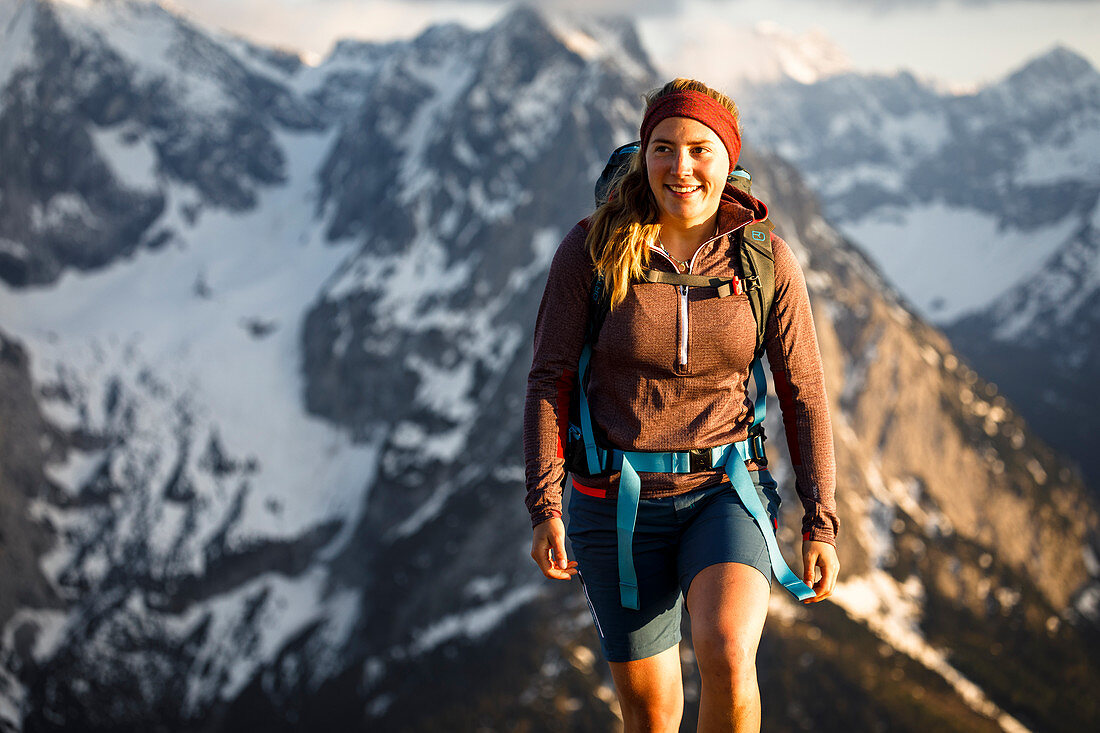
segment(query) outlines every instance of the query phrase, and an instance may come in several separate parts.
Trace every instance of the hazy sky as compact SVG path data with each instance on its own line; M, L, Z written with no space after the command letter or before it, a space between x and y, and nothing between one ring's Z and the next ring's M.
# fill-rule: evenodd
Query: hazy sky
M857 69L887 71L902 68L953 83L970 84L995 79L1058 42L1079 51L1100 67L1100 2L1077 0L898 0L580 0L553 0L540 5L590 12L628 11L640 20L658 64L673 72L683 43L691 43L694 24L753 25L767 19L798 33L817 28L824 30L848 55ZM337 38L388 39L412 36L434 22L453 20L481 28L499 17L510 4L496 0L170 0L169 4L187 13L202 24L229 30L257 41L318 55L325 54Z

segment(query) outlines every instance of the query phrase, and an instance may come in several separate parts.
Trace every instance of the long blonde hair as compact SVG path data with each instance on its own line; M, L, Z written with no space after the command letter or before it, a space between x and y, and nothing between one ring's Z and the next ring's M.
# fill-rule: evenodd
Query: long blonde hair
M612 309L624 300L629 289L630 282L641 278L643 269L649 265L650 246L656 242L660 230L659 219L660 211L649 184L645 160L645 151L640 149L631 160L627 172L613 184L608 201L599 207L590 219L586 245L597 270L604 278ZM646 110L665 95L683 91L693 91L705 94L729 109L735 120L739 120L739 113L733 101L723 94L696 80L678 77L646 95Z

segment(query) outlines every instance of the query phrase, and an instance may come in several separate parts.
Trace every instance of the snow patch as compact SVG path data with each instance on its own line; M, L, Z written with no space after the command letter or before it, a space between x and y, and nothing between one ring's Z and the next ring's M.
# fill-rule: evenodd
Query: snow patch
M91 126L89 130L93 141L103 158L109 165L118 181L130 189L148 192L156 190L160 183L157 173L158 155L149 140L138 136L122 127L106 128Z
M869 497L870 506L861 515L864 534L868 541L868 553L870 562L876 567L881 568L894 558L894 548L893 529L896 518L896 508L892 503L888 504L878 500L874 497Z
M482 637L502 622L509 614L538 596L540 592L540 585L530 584L515 589L498 600L460 613L447 616L414 634L414 640L408 651L415 656L421 655L444 643L460 638L474 640Z
M31 226L37 232L47 232L68 227L83 227L92 224L95 217L82 196L70 193L59 193L51 196L44 206L36 202L31 205Z
M1074 605L1074 609L1082 616L1088 619L1094 623L1100 621L1100 583L1094 583L1080 593Z
M924 596L923 586L917 576L911 576L902 584L881 569L874 569L867 574L838 584L832 599L853 618L866 624L871 631L895 648L944 678L967 705L980 714L995 720L1009 733L1025 733L1028 729L996 705L979 687L964 676L949 663L945 651L934 648L925 640L919 628Z
M1100 181L1100 125L1093 127L1082 127L1072 130L1061 130L1062 134L1024 148L1024 158L1020 167L1019 177L1030 185L1054 184L1069 181L1080 183Z
M9 81L16 72L32 65L35 59L33 31L34 15L37 10L35 2L5 2L0 5L0 92L6 88Z
M16 259L22 260L27 258L30 252L26 246L20 242L0 237L0 253Z
M359 591L344 589L330 594L327 589L330 581L327 570L315 568L296 578L267 573L178 617L163 616L161 621L174 636L184 638L201 625L207 624L206 643L194 663L195 670L211 663L215 669L227 668L228 679L224 685L217 684L218 674L188 676L188 693L183 705L186 714L196 713L214 699L231 700L250 682L257 670L269 667L287 642L312 624L319 624L317 646L310 658L312 673L306 682L315 686L336 670L338 651L354 627L361 601ZM242 647L240 636L249 629L260 630L255 643ZM255 616L249 620L250 608Z
M454 367L449 369L436 364L415 354L409 354L405 360L405 365L418 376L419 382L414 399L419 404L450 420L457 422L472 419L477 411L477 403L471 398L470 393L474 386L474 364L470 361L460 361Z
M50 464L45 467L45 473L55 484L64 490L72 492L86 483L103 464L107 454L105 450L95 450L86 452L75 449L71 449L61 464Z
M21 731L23 716L22 710L27 691L20 681L3 666L0 666L0 727L14 731Z
M507 579L503 573L492 576L482 576L473 578L467 585L463 593L479 601L484 601L492 597L506 585Z
M1045 260L1064 244L1079 224L1070 217L1037 233L1003 228L995 217L971 210L934 203L903 208L885 207L859 220L841 226L846 236L857 242L887 277L916 307L922 316L942 325L950 324L967 314L992 304L1021 274L1040 271ZM953 267L945 268L934 264L951 261Z
M3 630L3 649L10 650L15 648L14 637L16 632L24 627L33 627L35 631L34 642L31 652L34 661L43 662L53 656L63 640L69 619L66 613L55 610L40 610L20 609L9 619ZM5 668L0 666L0 672Z
M1085 545L1082 550L1083 560L1086 569L1090 576L1096 576L1100 575L1100 561L1095 550L1090 545Z

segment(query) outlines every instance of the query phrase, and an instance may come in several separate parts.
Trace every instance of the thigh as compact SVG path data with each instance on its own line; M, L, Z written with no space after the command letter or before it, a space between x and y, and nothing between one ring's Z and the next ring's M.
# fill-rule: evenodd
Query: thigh
M693 644L702 672L707 668L749 673L755 668L755 658L767 613L771 582L753 568L740 563L724 563L707 567L696 576L689 592L688 603Z
M589 496L573 490L568 511L569 524L567 533L571 547L571 555L578 563L579 576L592 614L605 658L614 663L632 662L654 656L679 644L682 600L677 574L676 531L668 522L669 513L664 512L662 503L641 502L634 535L633 556L638 582L639 610L624 608L620 599L614 500Z
M690 518L686 522L680 544L678 571L682 593L687 597L695 576L709 566L724 563L739 563L755 568L768 583L771 577L770 559L763 533L730 484L724 483L708 492L705 499L692 508ZM759 498L773 520L778 515L779 499L775 483L767 471L750 472Z

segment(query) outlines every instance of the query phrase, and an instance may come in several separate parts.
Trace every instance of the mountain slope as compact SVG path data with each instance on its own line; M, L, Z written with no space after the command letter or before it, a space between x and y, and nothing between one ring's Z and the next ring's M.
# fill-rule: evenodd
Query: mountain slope
M0 117L0 153L6 162L0 176L0 279L13 284L52 283L64 268L94 269L143 247L160 247L170 242L175 232L155 225L168 206L166 187L176 183L184 200L172 202L194 218L207 205L241 212L255 205L258 188L284 181L286 160L273 136L280 130L320 130L318 112L287 89L287 76L296 69L272 52L261 58L236 43L212 37L154 4L117 0L75 6L64 3L6 0L0 24L6 64L0 73L4 94Z

